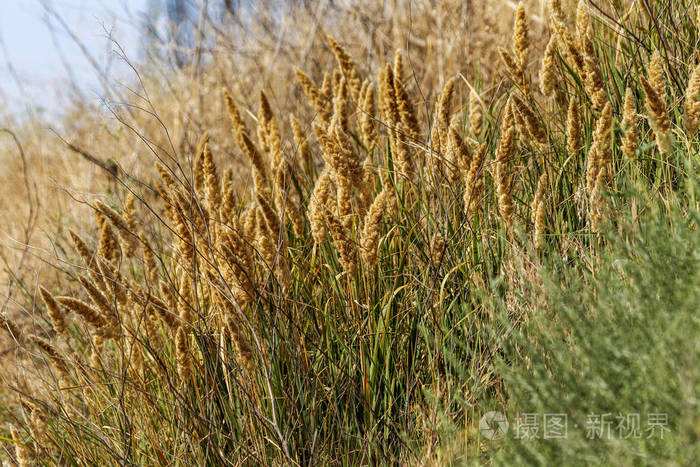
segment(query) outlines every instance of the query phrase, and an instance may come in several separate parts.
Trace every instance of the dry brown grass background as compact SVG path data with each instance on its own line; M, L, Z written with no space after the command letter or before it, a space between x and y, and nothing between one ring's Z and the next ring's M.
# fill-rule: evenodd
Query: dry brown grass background
M2 311L0 416L9 423L6 452L21 465L42 455L56 463L321 463L440 462L458 454L445 452L445 426L457 425L470 457L486 456L489 449L477 435L478 413L490 404L506 410L509 394L495 361L511 331L495 318L500 309L517 329L537 307L549 307L541 270L555 257L576 273L595 269L608 231L634 230L642 201L683 208L694 201L682 188L692 166L694 115L700 113L700 73L696 64L697 18L688 2L568 1L309 1L285 12L257 10L254 20L234 17L223 23L201 14L193 66L173 67L166 55L135 61L115 43L115 51L134 68L129 83L106 82L100 106L80 99L67 103L60 119L4 116L0 144L3 181L0 186ZM326 80L329 93L317 101L309 98ZM377 108L365 105L368 88L376 91ZM307 74L313 84L305 89L299 73ZM294 117L301 123L296 136L289 125ZM630 213L632 227L620 222ZM679 34L668 36L677 21Z

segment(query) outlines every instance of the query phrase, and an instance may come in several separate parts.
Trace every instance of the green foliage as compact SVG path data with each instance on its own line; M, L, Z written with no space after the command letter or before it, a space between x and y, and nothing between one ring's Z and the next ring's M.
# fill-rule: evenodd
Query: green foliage
M700 318L697 311L700 307L700 238L697 234L699 214L695 211L686 216L678 212L642 223L637 233L613 240L607 252L591 272L580 277L570 270L551 279L547 287L548 307L535 307L528 323L517 332L507 355L517 364L511 365L504 359L503 366L510 401L507 410L511 424L508 436L494 457L494 463L500 465L691 465L700 457L700 413L697 396L700 392ZM566 414L568 427L565 439L544 439L544 414ZM537 414L539 431L535 440L523 439L524 430L518 431L516 419L519 414ZM595 427L604 426L590 416L607 414L611 432L596 433ZM655 413L667 418L664 433L651 430ZM634 421L616 418L639 413L639 437L633 434Z

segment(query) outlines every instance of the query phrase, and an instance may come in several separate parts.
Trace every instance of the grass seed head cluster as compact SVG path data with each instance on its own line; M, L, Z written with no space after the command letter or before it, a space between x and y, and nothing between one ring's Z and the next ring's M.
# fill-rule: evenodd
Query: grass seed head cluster
M581 0L570 19L562 2L552 1L538 9L520 2L512 12L512 43L475 49L489 34L471 33L472 24L457 30L466 37L454 42L468 58L463 73L437 57L452 54L442 41L422 43L404 23L392 26L404 50L369 46L369 60L355 49L352 37L319 32L312 60L300 60L298 48L285 44L284 82L266 87L250 101L250 81L233 83L226 79L208 82L207 97L216 103L190 116L198 143L154 146L150 166L133 179L121 176L106 198L85 200L85 209L94 213L97 224L70 231L58 245L60 281L50 277L34 288L40 324L22 327L0 315L2 329L16 345L19 365L1 378L8 389L0 415L11 422L12 459L24 466L38 459L84 463L263 463L298 464L404 461L430 457L441 438L439 418L446 415L470 428L479 422L469 401L505 401L507 394L493 360L506 333L495 325L486 294L510 296L545 258L559 255L580 266L589 263L605 242L603 233L630 204L629 190L641 187L668 203L678 202L693 150L700 112L700 73L692 47L700 39L694 19L682 13L692 2L673 2L674 7L613 1L599 8ZM439 6L416 19L434 26L449 19ZM663 33L659 24L684 23L676 36ZM498 29L491 16L483 16L483 30Z

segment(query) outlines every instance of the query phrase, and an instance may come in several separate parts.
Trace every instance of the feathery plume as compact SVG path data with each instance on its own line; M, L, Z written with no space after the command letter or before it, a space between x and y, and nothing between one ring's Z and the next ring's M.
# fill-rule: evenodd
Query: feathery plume
M403 84L402 79L402 71L403 67L401 54L397 51L395 56L394 75L393 85L400 117L403 129L407 136L413 140L417 140L420 135L419 125L413 105Z
M649 123L655 135L657 147L663 155L671 151L671 138L670 131L671 125L667 110L665 94L665 89L662 87L656 87L642 75L640 79L646 96L645 103Z
M579 0L576 11L576 31L578 39L580 44L583 44L585 37L589 35L591 26L591 22L589 13L586 4L586 0Z
M241 138L243 144L242 148L246 154L252 166L256 191L265 192L268 190L268 178L266 165L263 159L248 136L248 135L244 133Z
M585 78L585 61L578 44L578 40L567 30L566 26L561 18L553 17L552 25L557 35L559 50L563 51L566 60L572 68L574 68L579 75Z
M362 82L357 71L357 68L354 62L345 50L335 39L330 36L327 36L327 40L332 50L350 89L353 101L357 102Z
M348 110L349 106L348 95L348 91L346 79L342 76L337 91L334 96L333 105L334 110L331 125L345 132L349 132L348 117Z
M431 240L430 245L430 255L431 265L434 267L438 267L444 256L446 249L447 244L443 235L439 232L435 232Z
M240 321L235 319L235 316L230 310L227 316L226 325L231 342L236 352L236 362L246 371L248 375L252 375L255 369L253 362L253 352L247 340L242 332ZM228 300L222 299L226 308L232 308Z
M469 169L471 160L471 153L469 148L457 131L455 127L451 125L449 132L449 152L448 150L450 165L450 181L453 183L457 182Z
M0 328L9 334L10 338L17 341L21 341L23 336L18 327L11 321L2 315L0 315Z
M590 226L592 231L596 233L600 232L606 206L605 199L603 195L605 187L605 175L601 170L597 175L590 197Z
M119 305L125 305L127 300L127 291L124 285L124 281L118 269L111 263L102 259L98 259L98 268L107 286L108 290Z
M557 49L557 36L553 34L550 38L545 50L540 73L540 88L543 95L547 96L551 96L554 91L556 84L556 67L555 65Z
M536 250L540 250L543 246L544 240L546 209L546 203L547 175L545 171L539 178L535 194L531 206L532 218L532 222L534 226L534 242Z
M370 207L364 219L364 223L360 243L362 260L368 268L374 266L377 261L377 250L378 246L380 225L387 205L388 191L384 188L375 198Z
M100 312L105 323L110 322L111 325L115 327L119 325L119 317L107 298L91 281L83 276L79 276L79 280L90 297L92 301L97 307Z
M352 274L356 268L356 249L354 244L349 235L349 231L345 228L341 222L332 212L326 211L326 222L335 246L339 254L341 265L347 274Z
M270 132L270 127L274 119L273 113L266 95L261 89L259 96L258 125L258 134L260 146L267 152L271 153L270 140L271 135Z
M648 80L649 82L661 97L666 95L665 90L666 84L664 76L663 60L658 49L653 52L649 63L648 72Z
M236 217L235 209L236 207L236 200L233 168L227 168L224 172L223 179L221 183L220 196L222 200L221 208L219 212L219 217L223 225L231 225L231 219Z
M42 286L40 286L40 293L47 309L47 313L51 322L53 329L59 334L66 335L66 328L65 319L58 303L48 291Z
M501 128L501 138L496 152L495 165L495 179L499 213L504 222L507 232L512 233L513 224L512 217L514 208L512 194L512 176L508 172L507 167L509 159L512 157L515 147L515 128L511 123L510 126Z
M379 103L380 116L392 127L396 127L400 121L400 116L394 85L393 67L388 62L384 68L380 70L378 80L380 84Z
M336 175L344 178L350 183L358 187L361 182L362 172L360 163L357 157L352 150L352 145L349 140L349 136L338 127L334 125L327 135L320 134L320 142L322 149L322 155L327 164L331 167Z
M259 194L257 196L257 201L260 208L260 212L263 214L266 224L272 235L276 238L280 235L281 229L281 225L278 214L275 211L271 205L263 195Z
M690 138L694 137L700 125L700 64L696 65L691 74L689 79L685 94L685 103L684 107L685 111L685 126ZM698 9L700 20L700 6Z
M229 92L225 88L224 93L228 113L231 121L234 138L240 148L243 149L244 144L242 140L243 136L248 134L247 128L240 114L233 98Z
M57 302L70 311L74 312L79 315L89 324L98 330L106 324L99 312L89 305L81 300L66 296L55 297Z
M215 162L214 161L210 148L208 140L204 142L202 150L204 164L203 165L205 188L206 186L206 198L210 216L217 216L221 208L221 200L220 183Z
M580 112L578 104L575 98L571 97L568 105L566 125L567 139L567 149L570 154L576 154L582 146L582 124Z
M325 212L332 194L333 185L332 178L327 168L321 174L317 180L309 202L307 216L310 223L312 236L316 244L319 245L324 241L326 235Z
M483 187L483 167L487 152L487 145L482 142L477 150L471 162L469 170L466 174L465 179L465 186L464 201L465 213L469 215L473 215L477 212L479 205L479 200Z
M435 119L433 123L433 128L431 132L431 138L433 149L440 153L444 153L447 149L447 137L449 131L450 121L451 106L456 78L453 77L446 82L436 103L435 114Z
M128 231L134 233L137 231L135 215L136 215L135 200L133 195L130 191L125 198L124 209L122 215L124 222L128 228ZM138 246L139 242L137 238L131 238L130 241L123 241L122 247L125 249L127 257L133 257L136 251L136 247Z
M314 85L313 81L304 73L298 69L296 71L296 76L305 95L314 108L325 127L330 122L331 110L330 100L327 95L326 95ZM326 81L324 80L324 85Z
M192 373L192 358L190 351L189 332L186 331L183 326L178 326L175 337L175 346L178 377L185 383L189 381Z
M199 140L196 147L193 171L193 181L194 189L196 193L203 196L205 193L205 182L204 159L204 147L208 140L208 134L204 133Z
M36 336L30 336L30 340L47 355L53 365L63 377L68 377L69 374L67 365L65 360L54 346L47 341Z
M124 220L120 214L110 207L98 200L95 205L99 212L109 219L112 224L117 228L117 232L122 245L124 245L125 252L135 251L138 240L132 227ZM116 241L110 239L110 249L116 249ZM109 257L102 254L103 257Z
M547 136L544 128L536 115L522 99L516 95L512 95L513 110L522 118L528 133L534 140L536 143L545 144L547 140Z
M611 175L612 169L611 164L612 112L612 106L608 103L604 108L600 116L596 122L596 127L593 136L593 141L589 150L587 158L587 165L586 180L588 193L592 194L595 185L598 180L598 176L602 173L604 178L600 180L606 180Z
M635 105L633 91L628 87L625 93L623 112L623 118L621 124L622 129L624 133L622 140L622 151L624 155L630 159L635 159L638 145L637 120L637 115Z
M255 243L266 268L272 270L276 263L275 259L277 255L277 251L275 245L277 238L271 230L260 207L257 207L256 213Z
M513 41L513 51L515 56L518 73L518 75L522 81L520 84L527 87L526 73L528 62L530 43L528 35L528 28L527 15L524 3L522 1L518 3L515 11L515 15Z
M182 276L178 289L177 300L177 311L181 326L192 326L194 322L193 307L193 293L192 284L189 278L185 275Z
M366 87L362 102L360 118L360 126L364 142L370 152L377 145L378 137L376 125L374 121L374 113L375 99L374 88L369 82Z
M481 137L483 129L483 110L480 98L474 89L471 89L469 97L469 113L470 133L474 139L478 139Z
M590 33L588 33L581 37L581 41L584 59L585 81L584 79L585 86L593 105L594 110L601 111L607 102L604 86Z
M102 212L98 210L95 214L96 219L100 232L97 252L99 256L108 260L116 262L121 254L118 241L109 223Z
M297 159L301 164L305 173L309 175L312 167L313 159L309 145L308 139L302 129L301 125L295 115L291 114L290 117L290 126L292 130L293 139L297 152Z

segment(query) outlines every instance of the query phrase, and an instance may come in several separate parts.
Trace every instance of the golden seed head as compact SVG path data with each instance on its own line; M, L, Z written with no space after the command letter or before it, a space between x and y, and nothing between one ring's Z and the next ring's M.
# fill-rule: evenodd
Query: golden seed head
M109 223L101 211L96 211L95 214L98 225L100 229L100 234L97 252L101 257L111 261L116 261L120 255L119 244L115 235Z
M484 185L483 178L484 165L488 148L487 144L482 143L477 150L471 162L469 170L466 174L465 181L464 206L466 215L473 215L479 210L480 199Z
M190 351L190 337L189 332L186 331L183 326L177 328L175 339L175 346L178 377L185 383L189 382L192 374L192 357Z
M521 0L516 7L515 16L513 42L513 49L516 59L518 70L523 73L527 66L530 43L528 35L528 29L527 15L524 3Z
M449 142L448 151L450 166L450 181L453 183L464 177L470 166L471 158L471 152L468 145L467 145L454 126L451 126L449 132Z
M514 209L514 205L512 195L512 187L513 183L512 176L508 171L508 165L509 159L513 156L515 148L515 136L516 130L512 123L510 126L501 128L501 138L496 153L495 179L498 205L499 211L508 232L511 233L513 228L512 217Z
M609 178L612 174L612 157L611 153L612 137L612 109L611 104L607 103L596 122L596 126L593 135L593 141L589 150L587 158L587 164L586 181L589 194L591 194L600 174L604 176L604 180Z
M407 137L413 140L418 140L420 133L419 126L414 107L406 90L402 80L403 68L401 54L397 51L395 57L395 62L393 74L393 85L402 126L402 128L405 132Z
M359 96L359 92L361 87L361 81L355 64L343 47L333 38L331 36L327 36L328 42L332 50L344 76L351 91L352 98L356 103Z
M635 105L633 91L628 87L625 93L623 112L623 118L621 124L624 133L622 141L622 151L625 156L631 159L635 159L638 145L637 120L637 115Z
M295 115L290 114L290 126L292 130L293 139L296 150L298 164L302 166L305 173L309 175L313 161L308 139Z
M261 208L256 209L256 227L255 231L256 235L255 240L258 250L266 268L271 271L276 262L275 260L277 255L276 243L277 239L269 227Z
M250 139L247 134L243 134L241 140L243 144L243 149L247 156L253 170L256 190L261 191L267 190L268 184L268 169L263 159L253 143Z
M331 125L341 129L345 132L349 132L348 119L349 109L348 91L346 78L342 77L338 86L337 92L335 93L333 103L333 115Z
M430 245L430 255L431 263L433 267L438 267L443 259L446 250L447 244L443 235L439 232L435 232L431 240Z
M581 40L584 59L584 67L585 75L584 84L593 104L593 108L597 111L601 111L607 102L603 81L598 63L598 59L596 55L592 39L590 34L586 34L579 39Z
M531 210L532 222L534 226L534 243L537 250L541 249L543 245L546 222L546 193L548 181L546 171L539 178L535 194L531 206Z
M438 102L438 112L437 116L439 124L442 128L448 129L450 122L451 106L456 79L453 77L447 81L441 92Z
M581 147L582 143L582 122L579 108L576 98L571 97L568 105L566 125L567 137L567 148L570 154L576 154Z
M588 36L590 32L591 24L590 16L588 10L585 0L579 0L576 12L576 32L580 43L582 43L584 37Z
M85 321L96 329L102 328L106 323L97 310L96 310L88 304L78 299L72 297L62 296L55 297L57 302L70 311L74 312L82 317Z
M651 127L654 132L658 149L663 155L671 151L671 138L670 131L671 125L667 110L664 88L655 87L652 83L641 75L640 80L645 93L645 104L648 120Z
M666 83L665 81L664 74L663 60L658 49L653 52L649 65L648 72L648 79L650 84L652 85L659 95L664 96Z
M204 133L199 140L196 147L193 171L194 190L200 195L205 195L205 173L204 164L205 166L204 155L205 145L208 144L208 134Z
M104 321L109 321L115 326L119 324L119 318L108 298L99 290L97 286L84 276L80 276L79 280L95 305L96 305Z
M585 78L585 69L584 58L581 52L581 47L578 42L567 29L562 20L553 17L552 25L556 33L559 49L563 51L564 56L571 67L575 69L578 74L583 78Z
M475 90L473 88L470 92L469 101L469 112L470 134L477 139L481 137L483 130L483 109L481 100Z
M47 309L47 313L50 319L53 329L59 334L66 334L66 326L63 313L58 303L48 291L42 286L40 286L40 293Z
M374 86L367 82L362 100L360 119L360 126L364 142L368 150L371 151L377 144L378 139L377 128L375 122L374 110L375 104L375 99Z
M512 103L514 111L520 116L525 124L528 133L533 140L540 144L545 144L547 141L547 134L539 119L531 109L521 98L516 95L513 95Z
M204 179L206 190L206 198L210 216L217 216L221 208L221 202L220 183L217 168L211 152L209 143L205 142L202 149L204 165L203 163Z
M556 86L556 69L555 65L557 49L557 39L556 35L552 35L550 38L545 51L540 72L540 88L542 93L546 96L551 96Z
M135 232L133 222L131 224L115 210L98 200L95 204L100 213L107 217L110 221L117 229L117 233L119 237L122 248L127 257L132 257L138 245L138 239ZM101 248L103 248L102 256L114 260L118 252L118 244L114 238L113 234L103 221L101 234L104 235L104 239L101 238Z
M304 73L298 69L296 71L296 76L302 89L308 100L314 108L324 125L327 125L330 121L331 114L330 109L330 96L318 89L310 78ZM324 85L328 85L327 74L324 78Z
M379 237L380 226L387 204L388 193L385 187L375 198L367 212L364 221L362 233L360 241L361 253L362 260L368 268L374 266L377 261L377 252Z
M339 254L341 264L346 273L351 274L356 270L356 250L354 242L350 237L350 232L345 228L340 220L331 212L326 211L325 219L335 246Z
M685 126L689 137L694 137L700 125L700 63L694 67L689 79L685 94ZM697 11L700 12L700 7Z
M379 107L381 118L387 122L391 126L396 126L400 121L400 116L394 85L393 67L388 62L384 68L380 70L380 74L378 80L380 84Z
M55 367L63 377L67 377L69 373L67 364L65 360L58 350L50 343L44 339L36 336L30 336L30 340L47 355Z
M333 185L332 178L328 170L324 170L317 180L309 202L307 214L310 223L312 235L315 243L319 245L324 241L326 234L325 212L332 196Z
M0 314L0 329L8 333L10 338L16 341L22 341L23 336L19 328L11 321L4 316Z

